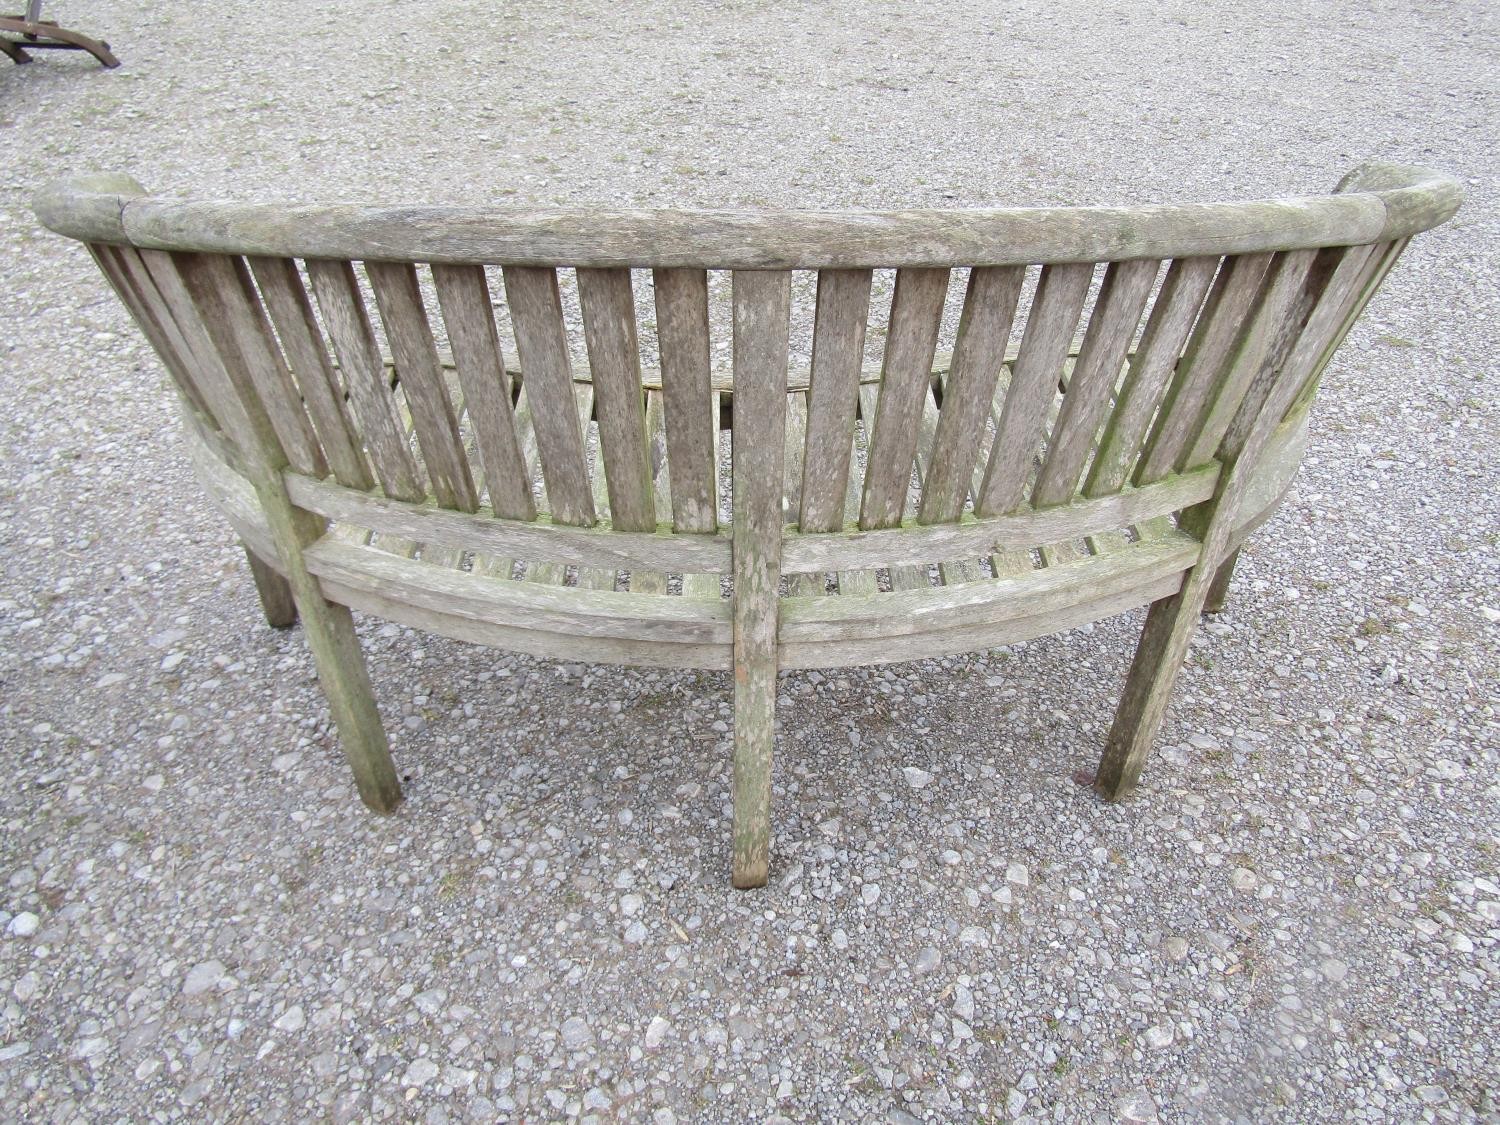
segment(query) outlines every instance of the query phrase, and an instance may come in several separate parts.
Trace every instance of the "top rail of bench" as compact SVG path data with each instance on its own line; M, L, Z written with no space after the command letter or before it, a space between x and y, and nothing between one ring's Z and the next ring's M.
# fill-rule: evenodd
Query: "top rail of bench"
M1403 238L1446 222L1460 204L1463 189L1451 176L1419 167L1371 162L1353 170L1331 194L1260 201L1139 206L874 211L700 210L252 204L156 199L127 175L99 175L62 180L39 192L36 211L48 228L80 240L152 249L349 260L762 270L889 267L953 267L1180 258L1372 243Z

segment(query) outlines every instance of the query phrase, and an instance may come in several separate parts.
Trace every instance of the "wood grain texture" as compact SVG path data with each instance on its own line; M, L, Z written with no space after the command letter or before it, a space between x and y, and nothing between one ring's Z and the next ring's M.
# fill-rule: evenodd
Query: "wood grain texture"
M522 454L515 424L511 387L493 315L490 290L483 268L476 265L438 265L433 266L433 279L465 403L466 413L474 432L490 505L496 514L510 519L531 520L536 514L529 469Z
M803 473L805 448L807 439L808 395L804 392L792 392L787 395L784 452L784 488L782 510L784 523L796 527L802 506L805 483ZM823 592L824 580L821 574L785 572L790 594L808 596Z
M1111 406L1114 387L1160 264L1142 259L1109 265L1064 395L1060 414L1052 429L1046 454L1031 500L1036 507L1064 502L1071 498L1079 484L1099 430Z
M579 269L577 273L581 310L592 378L601 455L606 472L612 525L627 531L648 531L656 528L656 515L645 427L644 402L630 270Z
M769 866L771 780L777 669L776 640L778 626L788 339L790 310L790 273L779 272L736 272L733 276L733 342L736 403L733 449L733 528L734 578L733 615L735 685L733 883L738 889L765 885Z
M329 466L340 483L357 488L370 488L374 482L360 449L356 430L345 407L344 393L333 367L295 262L282 258L251 258L248 263L305 402Z
M297 472L320 477L329 471L294 383L279 351L242 261L212 255L172 254L172 260L219 358L247 413L268 420L277 446ZM269 435L261 434L261 441L269 441Z
M1256 383L1274 372L1281 341L1293 339L1302 322L1295 312L1318 251L1302 250L1277 255L1268 275L1262 295L1253 314L1247 323L1233 358L1224 374L1213 386L1198 427L1179 462L1182 468L1200 465L1212 458L1242 400Z
M1281 502L1307 441L1307 400L1332 352L1412 233L1446 219L1459 202L1456 183L1418 169L1370 165L1349 176L1335 196L1234 205L870 214L250 207L151 200L123 176L76 181L43 193L38 208L48 222L80 233L181 390L194 465L213 503L245 541L271 621L299 613L362 797L389 810L401 796L355 637L350 607L451 636L548 656L735 671L734 885L759 886L767 879L777 669L908 660L1017 641L1151 604L1095 783L1110 798L1130 791L1157 733L1200 610L1219 600L1239 545ZM711 371L706 269L733 269L733 528L718 533L717 409L732 381ZM811 375L788 373L791 267L822 269ZM881 376L865 380L860 357L873 269L897 268L898 280ZM629 267L654 268L663 373L641 370ZM974 266L953 357L934 357L949 269ZM429 328L414 263L430 262L452 342L458 399ZM574 372L555 270L577 267L588 365ZM521 365L504 367L483 265L502 264ZM1027 264L1043 267L1020 350L1007 368L1006 341ZM352 261L366 262L400 382L381 361ZM1097 263L1108 267L1075 363L1068 356ZM1161 261L1173 262L1134 356L1129 346ZM486 570L510 572L518 558L531 582L495 581ZM316 317L294 259L308 257ZM683 597L640 596L667 592L668 575L682 575ZM484 463L485 508L470 457ZM718 595L726 571L735 579L730 602ZM613 590L618 571L630 571L630 592ZM675 534L656 526L670 507ZM823 596L831 572L841 596Z
M408 500L421 500L426 494L402 427L392 392L351 264L346 261L307 260L306 267L318 306L339 362L353 414L370 457L375 474L387 496Z
M89 252L163 363L177 388L187 402L215 428L225 429L195 369L196 362L165 301L140 262L138 252L131 248L106 245L90 245Z
M671 495L674 531L711 533L716 529L718 512L717 403L711 377L706 274L701 270L655 270L653 277L667 445L673 480Z
M1453 178L1423 169L1395 167L1381 178L1365 170L1365 181L1383 185L1376 190L1268 201L1133 207L1033 208L872 212L777 212L551 209L510 210L422 206L297 206L173 201L131 196L131 181L87 177L48 185L33 203L43 225L79 240L271 256L424 262L480 262L530 265L635 266L780 270L896 266L929 268L1238 254L1394 239L1440 224L1455 212L1463 193Z
M249 430L239 450L279 568L289 585L339 737L341 748L350 764L363 802L374 811L389 812L401 801L401 791L348 607L326 600L306 564L306 550L316 542L327 541L325 521L293 505L286 488L285 477L310 480L282 446L275 423L260 401L261 392L248 373L253 363L269 364L265 357L252 358L268 327L250 311L246 287L248 277L226 260L179 254L172 257L204 330L230 374L230 385L240 402Z
M1134 479L1137 484L1147 484L1185 466L1187 454L1198 433L1215 388L1230 367L1248 321L1259 298L1274 255L1254 254L1224 261L1198 319L1139 460Z
M968 496L1009 341L1012 321L1025 276L1024 266L971 270L935 437L932 459L924 484L918 520L926 524L946 522L959 518Z
M844 520L868 317L872 276L870 270L823 270L818 277L810 378L807 399L806 438L803 448L790 454L801 459L801 492L797 519L802 532L841 530Z
M297 613L295 601L290 585L278 571L248 546L244 544L244 552L267 624L274 628L287 628L296 623Z
M1214 452L1222 461L1237 459L1249 439L1267 400L1279 383L1289 380L1297 384L1297 391L1290 397L1294 403L1336 333L1342 328L1349 305L1364 284L1369 263L1379 255L1374 247L1356 247L1343 252L1316 295L1315 303L1294 337L1292 346L1278 365L1262 364L1255 377L1258 385L1244 395L1233 420L1226 428Z
M988 516L1007 514L1020 506L1025 492L1028 474L1042 439L1042 430L1049 406L1053 403L1094 269L1093 265L1044 266L1009 384L981 489L975 500L975 515Z
M1170 267L1132 360L1084 487L1084 495L1097 496L1118 490L1130 476L1146 433L1171 378L1219 264L1217 259L1199 257L1176 260Z
M559 522L589 527L596 519L579 423L574 406L571 362L555 270L507 266L502 273L527 393L551 515Z
M942 269L902 269L897 272L874 424L867 457L859 522L863 530L899 525L905 513L923 405L931 379L934 356L950 274Z
M409 407L433 494L440 506L474 512L478 499L458 428L457 418L443 381L441 366L426 314L415 269L411 265L371 261L365 266L392 352L397 376Z

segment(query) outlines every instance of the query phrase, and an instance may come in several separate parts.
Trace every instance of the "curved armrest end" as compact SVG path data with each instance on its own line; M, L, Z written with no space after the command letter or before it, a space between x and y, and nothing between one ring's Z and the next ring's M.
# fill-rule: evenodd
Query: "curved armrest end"
M124 173L105 173L71 177L50 183L39 190L33 198L33 210L43 225L54 232L86 242L129 243L123 223L123 209L129 200L146 195L144 187Z
M1355 167L1341 179L1334 191L1341 193L1364 193L1376 196L1386 206L1387 222L1381 241L1402 238L1439 226L1454 215L1464 198L1463 188L1453 176L1424 167L1372 160Z

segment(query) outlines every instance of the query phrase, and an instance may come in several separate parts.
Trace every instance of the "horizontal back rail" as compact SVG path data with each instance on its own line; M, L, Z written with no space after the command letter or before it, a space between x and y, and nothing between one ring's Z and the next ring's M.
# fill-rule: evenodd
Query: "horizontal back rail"
M43 189L35 209L49 228L81 240L152 248L285 257L513 265L773 270L886 267L933 268L1229 255L1376 242L1405 237L1443 222L1455 211L1463 193L1453 178L1418 168L1380 165L1381 176L1356 171L1349 182L1368 182L1378 189L1269 201L1154 206L776 213L675 210L495 209L425 206L304 206L171 201L145 197L127 176L80 177Z

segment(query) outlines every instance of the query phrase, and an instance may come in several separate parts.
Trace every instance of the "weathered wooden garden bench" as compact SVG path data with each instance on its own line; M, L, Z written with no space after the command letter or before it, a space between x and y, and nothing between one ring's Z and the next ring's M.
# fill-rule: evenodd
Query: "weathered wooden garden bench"
M1325 196L1251 203L1112 208L809 213L264 206L154 199L122 175L76 179L43 192L37 211L50 228L83 241L162 359L182 399L192 459L214 502L241 536L271 624L301 620L363 801L385 812L402 798L349 611L545 657L734 671L734 885L766 880L776 671L916 659L1014 642L1151 606L1094 784L1109 799L1135 786L1200 612L1222 598L1238 545L1280 502L1304 450L1309 402L1330 356L1411 235L1447 220L1461 199L1454 180L1419 169L1367 164ZM715 363L714 337L727 333L728 364Z

